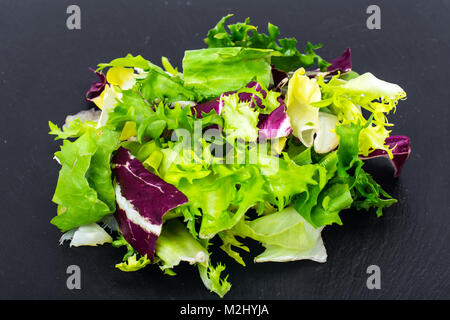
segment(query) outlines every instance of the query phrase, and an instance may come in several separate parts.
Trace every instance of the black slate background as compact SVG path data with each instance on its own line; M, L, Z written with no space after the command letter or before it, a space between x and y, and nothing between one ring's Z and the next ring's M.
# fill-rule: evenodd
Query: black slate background
M0 181L0 299L216 299L203 286L196 271L189 266L180 266L176 277L165 276L154 266L135 273L123 273L114 268L124 252L109 246L94 248L70 248L58 245L59 231L48 222L56 214L56 206L50 201L55 187L59 166L51 157L60 144L48 136L47 120L62 124L66 115L91 107L83 99L86 90L95 78L87 68L129 53L140 54L158 64L162 54L180 67L184 50L204 47L202 40L208 30L224 15L232 11L240 21L248 16L264 31L268 21L280 27L283 36L296 36L301 46L307 41L326 44L319 52L324 58L333 58L350 46L353 51L353 66L359 73L370 71L382 79L400 84L408 92L408 99L400 103L396 114L390 118L396 125L392 133L411 136L413 152L399 180L391 178L392 170L386 161L370 161L368 168L382 185L398 199L399 203L387 210L383 218L377 219L374 213L348 212L343 214L344 226L327 227L323 234L329 257L326 265L305 261L286 263L253 264L247 255L248 267L243 268L222 255L218 255L227 264L233 286L226 299L450 299L449 208L449 112L450 1L366 1L362 0L272 1L140 1L134 0L46 1L0 0ZM66 287L66 267L72 264L80 265L82 273L82 289L70 291ZM82 29L71 31L66 28L66 9L69 4L78 4L81 8ZM372 264L381 266L382 290L368 290L366 268ZM368 30L366 9L371 3L381 6L381 30ZM255 252L262 249L252 243Z

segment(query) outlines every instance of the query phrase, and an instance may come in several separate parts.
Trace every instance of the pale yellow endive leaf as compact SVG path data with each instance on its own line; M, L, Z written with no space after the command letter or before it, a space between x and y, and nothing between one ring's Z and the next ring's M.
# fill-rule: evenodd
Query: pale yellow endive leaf
M312 147L314 140L314 134L317 132L319 120L319 108L311 106L311 103L316 102L321 100L321 93L319 85L315 79L311 79L305 75L305 70L301 68L297 70L289 81L288 85L287 102L287 113L290 119L294 136L298 137L301 142L308 147Z

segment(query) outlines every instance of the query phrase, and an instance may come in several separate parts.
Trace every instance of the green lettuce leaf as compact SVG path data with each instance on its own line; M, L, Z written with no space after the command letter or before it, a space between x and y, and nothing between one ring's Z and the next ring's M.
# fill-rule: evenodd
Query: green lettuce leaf
M248 237L261 242L267 250L255 258L255 262L280 261L289 261L315 258L312 260L323 262L326 257L326 253L321 238L321 232L322 228L315 228L310 224L291 206L275 213L266 215L250 221L241 220L232 230L235 235L243 238ZM310 255L314 251L317 255Z
M342 210L350 208L353 203L353 199L348 184L336 182L332 182L327 184L325 188L320 193L317 200L317 205L312 208L310 217L312 225L316 227L330 225L334 223L342 225L342 223L339 214Z
M55 140L71 138L77 138L84 134L85 132L96 128L97 123L92 121L82 121L79 119L74 119L72 122L71 120L65 128L64 125L61 129L55 124L49 121L50 135L56 135Z
M326 170L317 170L313 177L317 184L312 185L306 190L296 196L292 203L293 207L310 223L314 226L318 226L313 222L311 210L317 204L318 198L320 193L327 183Z
M165 148L160 149L160 151L163 155L163 157L157 171L161 178L162 178L167 182L177 186L180 184L180 180L184 179L191 183L196 179L202 179L209 175L212 171L210 167L210 163L207 156L201 157L202 154L206 154L207 147L203 146L200 146L200 154L197 154L193 148L192 143L181 141L176 143L168 142Z
M196 101L197 97L194 92L184 87L182 81L177 78L167 74L166 72L162 72L158 69L151 69L146 77L140 81L142 95L149 103L162 101L165 103L170 104L177 101Z
M85 176L91 187L97 191L98 199L106 203L113 213L115 210L115 192L112 183L112 179L110 163L112 153L118 148L118 143L119 133L111 130L97 130L95 133L97 150L92 157L89 168Z
M308 192L304 192L296 196L291 205L314 227L320 227L326 225L330 225L334 223L342 224L339 215L340 211L344 209L349 208L353 201L348 185L343 182L338 181L336 182L334 178L337 171L337 165L338 161L337 150L323 157L318 164L325 169L313 178L319 183L310 187Z
M272 50L245 48L235 47L237 48L216 48L185 51L185 55L183 59L183 66L184 86L189 89L194 91L205 99L210 99L218 97L224 92L235 91L244 87L253 80L256 79L267 87L271 79L271 69L270 58L272 54Z
M181 222L176 219L169 220L163 225L162 232L158 238L155 249L156 255L160 260L160 267L162 270L171 269L176 266L182 261L188 262L191 264L197 263L206 266L208 265L209 257L208 251L204 247L203 245L196 240Z
M50 221L64 232L79 226L97 222L107 215L115 211L115 199L111 176L110 161L111 154L118 146L119 133L106 130L87 131L73 143L65 139L60 151L54 154L62 166L52 201L58 204L58 215Z

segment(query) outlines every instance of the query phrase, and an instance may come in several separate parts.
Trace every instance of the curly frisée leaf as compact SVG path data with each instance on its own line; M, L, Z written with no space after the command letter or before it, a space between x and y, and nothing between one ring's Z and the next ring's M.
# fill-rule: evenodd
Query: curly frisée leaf
M142 256L138 259L137 258L137 254L134 254L125 261L116 265L116 268L120 269L121 271L128 272L133 272L141 269L151 263L151 262L147 257L146 255Z
M195 100L196 94L184 86L182 81L177 74L173 75L166 72L161 68L140 56L133 56L129 53L126 57L115 59L109 63L99 64L98 72L108 67L107 79L110 84L120 87L123 90L134 88L135 84L144 98L151 103L157 103L161 101L169 104L176 101L185 100ZM167 61L163 59L163 65L167 67Z
M145 59L140 55L134 56L131 54L127 54L125 57L117 58L108 63L102 63L98 65L98 70L97 68L96 72L99 72L108 67L124 67L137 68L141 69L145 71L153 67L156 67L147 60Z
M126 241L122 234L118 231L119 234L117 239L112 242L112 246L118 248L124 246L126 247L127 251L123 258L121 263L116 264L115 267L122 271L127 272L133 272L141 269L145 267L151 263L151 260L148 259L146 255L142 256Z
M300 166L291 160L277 159L272 157L268 157L273 161L279 161L278 169L274 171L270 161L261 167L261 171L264 175L266 182L265 187L268 193L268 200L272 205L277 205L280 210L287 206L291 201L294 196L303 192L307 192L313 186L319 184L314 178L316 174L323 175L326 173L325 169L319 165L315 164L302 165Z
M221 249L225 252L237 262L243 266L245 266L245 264L242 258L238 252L234 251L232 247L235 247L245 251L248 252L250 251L248 247L239 242L235 237L235 236L231 230L227 230L220 233L219 234L220 237L222 241Z
M372 116L370 123L362 129L359 139L359 154L366 156L373 151L378 149L386 151L390 158L393 157L391 149L384 142L389 136L391 124L387 122L387 115L390 111L394 110L399 100L405 98L406 94L400 86L379 79L369 72L347 81L342 80L335 76L327 83L325 83L323 77L319 77L318 82L322 92L322 101L313 103L316 107L328 107L338 118L341 123L346 124L359 122L364 125L368 123L362 113L361 108L370 112Z
M221 97L223 101L223 106L222 115L224 119L224 130L228 138L232 140L239 138L245 141L256 141L258 137L258 130L257 126L258 122L258 113L250 108L250 102L241 102L237 93Z
M276 52L272 58L271 63L278 69L287 72L300 67L310 67L316 64L320 69L325 70L330 64L315 53L314 50L318 49L323 45L313 45L308 42L304 53L301 53L297 48L297 40L294 38L286 38L278 39L280 32L278 27L270 23L267 25L268 34L258 32L256 26L250 25L250 19L248 18L243 22L228 25L229 33L225 27L226 21L233 15L229 14L221 19L214 28L208 31L207 38L203 39L209 48L232 47L243 47L252 48L271 49Z
M338 157L337 170L338 177L345 182L349 186L353 201L352 206L358 210L363 209L368 210L375 207L378 218L382 215L383 208L388 207L397 201L384 191L373 179L373 178L362 169L363 161L358 156L359 135L366 125L352 123L349 125L341 125L336 128L336 132L340 140L340 144L337 153Z
M203 239L209 239L215 236L219 232L232 228L242 217L249 208L258 203L264 201L265 190L264 189L264 180L261 176L256 168L251 168L240 167L227 169L224 165L219 165L221 170L210 174L204 178L192 180L191 182L186 179L182 179L177 186L189 199L188 207L194 214L202 212L199 237Z
M227 281L228 275L222 278L221 277L221 273L225 270L225 266L219 263L215 268L210 263L207 267L198 263L198 269L202 280L206 288L220 296L222 298L231 288L231 284Z

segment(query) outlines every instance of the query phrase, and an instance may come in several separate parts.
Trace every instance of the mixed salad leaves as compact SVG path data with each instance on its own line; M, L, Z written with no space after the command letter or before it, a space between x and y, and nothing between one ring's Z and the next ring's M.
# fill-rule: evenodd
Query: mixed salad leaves
M94 71L98 78L85 95L97 107L68 117L61 128L49 121L50 134L64 141L55 156L61 167L53 200L57 205L57 215L50 221L64 233L60 241L70 241L70 246L93 246L109 243L126 251L123 260L115 266L122 271L136 271L150 264L156 265L168 275L175 275L174 268L183 262L195 265L205 286L222 298L231 288L223 263L214 261L215 239L221 243L220 248L239 264L246 266L242 255L250 250L245 244L245 237L258 241L265 249L254 257L255 262L280 262L307 259L325 263L327 255L321 236L324 227L342 223L339 214L343 209L372 210L380 217L384 209L396 202L363 168L365 158L386 157L392 161L397 178L412 149L407 136L392 136L387 117L407 95L400 86L379 79L370 73L358 74L352 68L350 48L337 58L327 61L315 53L321 46L308 43L303 53L298 50L296 38L279 38L279 28L269 23L268 34L261 33L248 21L226 25L229 15L208 31L205 41L209 48L185 51L181 72L163 56L161 68L140 56L129 55L99 65Z

